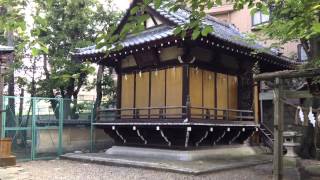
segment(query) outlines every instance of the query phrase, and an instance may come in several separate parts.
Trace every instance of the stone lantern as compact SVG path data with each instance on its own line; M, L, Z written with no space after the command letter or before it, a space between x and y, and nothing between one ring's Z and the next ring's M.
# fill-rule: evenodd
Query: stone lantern
M299 139L302 135L295 131L285 131L284 133L283 131L284 144L283 144L286 149L287 149L287 154L286 152L285 156L290 157L295 157L299 156L295 153L295 149L300 146Z

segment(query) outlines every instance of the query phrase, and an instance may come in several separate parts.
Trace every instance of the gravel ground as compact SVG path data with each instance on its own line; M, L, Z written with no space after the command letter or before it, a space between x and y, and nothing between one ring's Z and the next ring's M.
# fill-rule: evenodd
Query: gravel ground
M110 166L94 164L90 164L65 160L52 160L48 161L36 161L19 163L17 167L13 167L5 169L0 169L0 179L5 180L9 179L40 180L90 180L108 179L109 180L122 180L126 179L133 180L137 179L168 180L174 179L193 180L201 179L202 180L208 179L213 180L231 180L235 179L240 180L267 180L272 179L271 173L269 169L271 165L262 165L254 167L212 173L198 176L182 174L167 172L134 168Z

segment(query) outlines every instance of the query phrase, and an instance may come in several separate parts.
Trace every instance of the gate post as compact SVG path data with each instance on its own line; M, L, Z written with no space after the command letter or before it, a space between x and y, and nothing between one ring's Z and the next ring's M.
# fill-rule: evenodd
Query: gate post
M1 122L2 120L1 124L2 126L1 133L1 138L5 138L6 121L6 96L2 96L2 100L1 98L2 103L2 107L1 112L2 110L1 117L2 117Z
M58 98L60 99L57 99L59 103L59 123L58 128L59 126L58 132L59 136L58 134L58 156L62 155L63 153L63 125L64 115L64 111L63 113L64 109L63 106L64 106L63 102L63 98Z
M94 127L93 125L95 109L94 107L94 103L93 101L91 111L90 126L90 150L91 154L93 152L94 138Z
M31 129L31 140L32 138L31 147L31 160L34 160L36 155L36 129L37 131L36 126L36 99L37 101L36 97L31 97L32 109L32 114L31 123L32 121L31 126L32 124Z

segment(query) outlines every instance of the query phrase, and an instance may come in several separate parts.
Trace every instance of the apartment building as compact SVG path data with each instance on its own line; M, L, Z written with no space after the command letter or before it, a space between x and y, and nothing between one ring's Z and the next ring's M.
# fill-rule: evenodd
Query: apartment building
M233 4L229 2L225 2L223 5L217 6L207 11L207 13L213 15L221 20L235 25L241 32L246 33L255 33L259 37L263 37L259 27L264 24L269 22L269 15L264 14L259 11L252 15L251 16L250 10L246 7L240 10L236 10L233 8ZM307 57L305 52L302 47L299 41L293 41L282 45L278 48L279 52L288 57L300 61L306 61ZM262 42L267 47L277 41L271 40L264 40L268 38L261 38L264 39Z

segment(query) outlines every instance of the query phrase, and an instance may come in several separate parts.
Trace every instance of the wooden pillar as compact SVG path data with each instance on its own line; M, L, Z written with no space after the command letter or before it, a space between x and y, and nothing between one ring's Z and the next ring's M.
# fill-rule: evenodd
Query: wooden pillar
M253 64L252 64L247 63L242 66L245 66L244 69L242 73L238 75L238 108L241 109L246 109L248 110L252 108L253 106L253 85L254 85L252 69Z
M253 96L254 102L253 101L254 105L254 118L256 123L260 123L260 118L259 113L260 115L259 109L260 111L259 104L259 82L254 82L253 92L254 94L253 93L254 98Z
M117 84L116 91L116 109L121 109L122 105L121 106L122 98L122 74L121 63L117 63L119 64L115 67L115 70L117 74L117 82L116 86ZM116 120L119 119L121 119L121 114L122 114L121 110L119 110L115 112L117 116L116 115Z
M259 93L260 85L260 81L254 81L253 84L253 105L254 109L253 107L254 113L254 119L256 123L260 123L259 118ZM260 68L259 61L257 61L253 64L252 71L252 72L254 76L260 73Z
M189 64L183 64L183 75L182 80L183 78L182 91L182 106L186 106L190 106L190 102L187 101L190 101L189 94ZM188 118L189 121L190 119L190 117L188 117L188 113L191 113L188 111L190 111L189 107L186 108L188 109L183 109L182 112L186 114L184 118Z
M273 161L273 179L276 180L281 180L283 176L283 125L283 103L280 98L281 96L282 98L282 79L278 78L275 79L274 98L274 132Z

